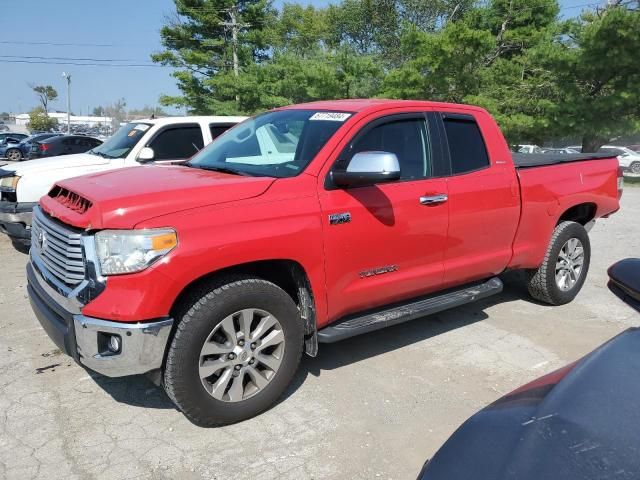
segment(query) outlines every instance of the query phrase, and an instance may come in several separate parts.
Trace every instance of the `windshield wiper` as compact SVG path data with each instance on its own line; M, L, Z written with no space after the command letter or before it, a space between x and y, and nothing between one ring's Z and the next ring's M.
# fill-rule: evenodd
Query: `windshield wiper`
M105 154L101 152L95 151L92 149L85 153L87 153L92 154L100 156L104 158L110 158Z
M245 176L252 176L245 172L240 171L226 167L214 166L209 166L195 165L188 163L184 165L191 167L205 170L236 175Z

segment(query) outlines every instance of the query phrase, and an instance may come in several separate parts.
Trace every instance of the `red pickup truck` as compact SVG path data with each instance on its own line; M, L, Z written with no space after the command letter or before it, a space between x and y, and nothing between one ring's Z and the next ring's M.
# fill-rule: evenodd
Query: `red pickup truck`
M496 123L486 111L472 106L417 101L345 100L290 106L261 114L230 130L184 165L139 167L60 181L35 209L27 286L33 310L52 340L81 365L110 377L152 372L185 415L198 425L216 425L240 421L267 409L281 395L295 374L303 352L315 357L319 343L335 341L458 306L502 291L499 274L510 269L526 269L532 297L556 306L573 300L586 279L591 252L587 231L595 220L618 211L622 184L617 158L591 155L525 156L514 160Z

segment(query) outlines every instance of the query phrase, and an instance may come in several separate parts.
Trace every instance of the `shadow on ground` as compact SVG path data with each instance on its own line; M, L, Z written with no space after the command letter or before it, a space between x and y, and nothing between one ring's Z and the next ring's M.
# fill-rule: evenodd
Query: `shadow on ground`
M404 347L489 318L485 310L494 305L520 300L534 301L528 296L523 272L510 272L501 276L505 286L503 293L449 311L444 314L432 315L332 344L321 344L319 355L314 358L304 356L299 370L292 383L278 402L284 401L303 385L308 374L319 377L323 371L333 370ZM119 378L110 378L92 374L94 381L117 401L125 404L147 408L174 409L175 407L166 395L162 387L156 386L147 376L141 375Z

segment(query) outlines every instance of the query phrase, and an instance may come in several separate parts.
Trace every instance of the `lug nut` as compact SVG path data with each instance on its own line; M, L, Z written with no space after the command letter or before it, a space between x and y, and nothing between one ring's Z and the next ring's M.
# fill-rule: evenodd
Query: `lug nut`
M257 345L254 341L252 344L251 342L251 349L254 350L256 349Z
M237 365L234 367L236 371L240 370L241 369L241 365Z
M255 363L255 359L251 358L253 359L250 359L248 363L251 365L253 365Z
M234 360L236 357L235 353L229 353L228 355L228 359L230 360Z
M238 343L238 345L242 347L242 345L243 347L245 343L244 340L239 340Z

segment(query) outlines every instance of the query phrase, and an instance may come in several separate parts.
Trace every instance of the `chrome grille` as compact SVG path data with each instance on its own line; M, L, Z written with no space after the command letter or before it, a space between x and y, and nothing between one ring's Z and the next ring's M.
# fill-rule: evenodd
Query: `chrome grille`
M42 261L51 274L62 283L72 287L78 285L85 277L85 264L82 251L82 238L81 234L73 231L45 215L37 206L34 210L31 232L31 247L34 252Z

